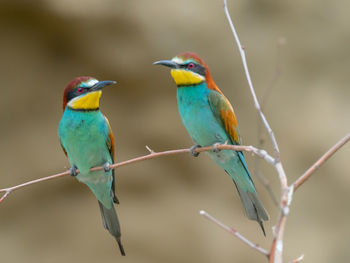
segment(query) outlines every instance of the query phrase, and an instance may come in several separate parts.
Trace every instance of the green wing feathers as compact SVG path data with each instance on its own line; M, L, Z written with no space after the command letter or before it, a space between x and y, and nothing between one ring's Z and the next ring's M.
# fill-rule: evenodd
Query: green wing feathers
M237 151L237 157L239 160L238 164L237 162L231 164L226 171L234 181L247 215L249 219L257 221L261 227L265 236L265 230L262 222L265 221L269 218L267 213L259 199L257 194L246 163L243 152ZM233 108L227 98L222 94L215 91L211 91L208 96L209 104L214 115L218 122L221 123L230 139L232 144L237 145L241 145L241 139L239 133L236 116L235 116Z
M114 164L115 158L115 151L114 136L109 122L106 116L104 116L105 119L108 126L108 136L106 142L107 147L111 156L112 161ZM115 190L115 171L113 168L112 172L112 176L113 180L112 182L111 193L113 200L114 203L119 204L119 201L116 195Z
M100 202L98 202L100 209L101 214L103 223L105 229L108 230L111 235L114 236L118 244L120 251L123 256L125 256L125 252L123 246L121 242L121 233L119 220L118 218L114 207L112 203L111 208L107 208Z

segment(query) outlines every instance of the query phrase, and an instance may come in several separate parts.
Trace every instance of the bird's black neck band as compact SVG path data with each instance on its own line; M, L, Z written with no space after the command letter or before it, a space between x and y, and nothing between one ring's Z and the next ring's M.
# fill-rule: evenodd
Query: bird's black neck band
M205 80L202 81L202 82L194 84L181 85L177 85L178 88L191 87L195 87L203 84L204 82L205 84Z
M100 108L86 109L74 109L68 106L67 106L70 110L74 111L83 112L92 112L100 110L98 109Z

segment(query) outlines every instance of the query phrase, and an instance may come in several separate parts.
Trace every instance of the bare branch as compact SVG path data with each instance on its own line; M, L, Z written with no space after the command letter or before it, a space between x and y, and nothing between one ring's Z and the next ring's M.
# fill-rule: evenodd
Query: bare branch
M234 26L227 7L227 0L224 0L224 11L234 37L238 47L243 65L245 74L249 85L249 88L253 98L254 104L267 131L274 149L274 159L275 161L274 166L278 174L280 182L281 190L281 194L280 209L278 219L275 226L275 237L271 249L269 259L270 262L278 263L282 263L283 259L282 255L283 249L283 239L284 233L285 223L287 219L287 211L289 211L289 206L292 196L289 189L288 184L287 178L281 162L280 153L278 145L276 139L272 130L265 116L262 111L261 107L259 103L252 83L248 68L244 49L240 42L239 38Z
M302 255L295 259L290 262L291 263L297 263L301 262L304 258L304 254L302 254Z
M274 163L270 162L275 168L279 177L281 189L281 198L279 208L280 208L277 220L274 229L274 240L273 240L269 255L269 263L283 263L283 244L284 232L289 211L289 207L292 201L293 194L296 190L302 184L327 160L340 148L347 142L350 140L350 133L341 140L326 153L312 166L293 184L289 187L285 172L281 161L279 148L276 139L272 130L268 123L256 96L252 83L247 64L244 48L241 44L228 10L227 5L227 0L224 0L224 11L239 50L245 73L253 99L255 108L256 108L263 123L267 131L274 149ZM295 262L301 261L302 257L299 257Z
M280 153L278 145L273 132L265 116L262 111L259 103L254 89L253 86L248 68L244 48L241 44L233 23L228 10L227 5L227 0L224 0L224 10L232 32L238 47L243 65L245 73L252 96L254 101L254 105L255 107L258 111L262 121L263 122L268 133L270 137L271 142L275 152L275 159L276 159L278 163L280 159Z
M2 191L6 193L4 194L3 195L0 199L0 203L10 194L11 190L7 189L2 189L6 191Z
M343 146L350 140L350 133L349 133L328 150L319 160L315 163L302 175L293 183L294 191L295 192L305 181L309 179L312 174L322 165L332 156Z
M11 192L26 186L37 183L53 179L64 176L70 174L70 172L68 169L67 171L53 175L47 177L41 178L27 182L22 184L7 188L1 189L0 188L0 193L2 193L3 191L4 195L0 198L0 204ZM77 171L79 171L78 169Z
M200 213L200 215L202 215L209 220L213 222L228 232L233 235L252 248L256 250L261 253L267 257L269 257L269 252L263 248L256 244L255 244L246 238L236 230L233 228L229 227L214 217L210 215L210 214L203 210L201 210Z
M150 147L146 146L147 149L150 153L146 155L138 157L128 160L110 165L110 168L113 169L133 163L150 159L157 158L163 156L185 153L190 153L190 148L174 150L165 151L161 152L154 152ZM269 163L274 164L275 162L274 158L269 155L265 150L258 149L252 146L231 145L223 144L215 144L215 148L219 150L226 150L243 151L250 152L264 159ZM0 203L13 191L26 186L37 183L53 179L64 176L70 174L70 170L57 174L46 177L41 178L8 188L0 189L0 193L3 193L3 195L0 199ZM209 146L205 147L197 148L195 151L199 153L213 150L213 146ZM102 166L90 168L90 171L95 171L102 170L105 168ZM76 171L79 173L79 170Z
M279 56L282 51L282 47L287 43L284 37L280 37L277 42L277 56L276 63L273 75L269 85L265 89L265 90L261 99L261 110L264 111L273 89L275 88L277 81L281 74L282 70L282 64L280 60L279 61ZM279 204L275 194L272 189L270 182L260 171L260 167L261 159L259 158L254 158L254 175L266 189L275 206ZM262 149L264 146L266 136L263 130L263 124L260 120L260 116L258 113L257 132L257 147Z
M270 252L269 262L272 263L281 263L283 262L282 258L283 252L283 241L285 225L286 225L287 215L282 213L280 213L279 218L277 221L275 228L275 237L272 244Z
M265 89L264 93L261 100L261 109L264 110L266 106L272 92L275 87L280 76L282 71L282 62L278 59L280 56L281 51L282 53L282 48L285 44L286 46L286 38L282 37L279 37L277 41L277 45L276 46L277 50L276 55L277 58L275 67L273 75L271 80L270 81L270 85L268 85Z

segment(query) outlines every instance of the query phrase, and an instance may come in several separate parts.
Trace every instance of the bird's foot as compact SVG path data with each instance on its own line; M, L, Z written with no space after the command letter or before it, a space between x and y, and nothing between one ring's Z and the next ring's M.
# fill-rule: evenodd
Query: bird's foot
M76 177L78 175L77 170L78 169L77 166L73 165L70 169L70 175L74 177Z
M103 166L105 172L109 172L111 170L110 165L109 161L108 163L107 161Z
M214 145L213 143L212 149L213 147L213 152L217 153L221 151L221 150L216 147L220 145L220 143L215 143Z
M195 145L191 147L190 150L191 155L195 157L198 157L200 153L198 152L196 152L197 147L198 148L202 148L201 147L200 145Z

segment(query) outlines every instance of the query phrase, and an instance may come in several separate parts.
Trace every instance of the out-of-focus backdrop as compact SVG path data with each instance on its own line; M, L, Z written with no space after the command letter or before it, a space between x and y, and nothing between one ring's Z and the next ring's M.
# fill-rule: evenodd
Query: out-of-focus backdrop
M74 1L68 0L40 0L35 1L3 0L0 4L0 119L0 188L10 186L66 170L69 164L61 149L57 135L57 128L62 112L62 93L66 84L76 76L90 75L102 80L116 80L118 85L105 89L101 103L102 111L108 116L116 138L118 162L147 153L146 144L156 151L188 147L192 145L178 115L176 101L176 88L167 69L151 65L155 60L168 59L183 51L195 51L208 63L215 81L234 106L244 143L257 145L257 119L237 49L224 14L222 1L180 0L175 1L99 0ZM268 248L272 238L271 230L276 217L276 208L261 184L254 179L262 200L272 219L266 224L267 234L265 239L258 225L245 217L235 188L229 177L211 161L206 154L196 158L186 155L171 156L126 166L117 170L117 191L121 204L117 209L122 225L123 242L128 256L122 259L114 239L103 229L96 200L87 187L68 176L28 187L13 193L0 206L0 253L2 262L206 262L266 262L262 256L199 215L200 208L206 210L227 224L234 227L251 240ZM349 1L339 0L330 2L308 1L240 1L228 1L231 14L246 50L251 74L259 98L268 97L265 112L278 140L289 182L294 180L331 146L350 130L350 73L350 38ZM350 229L350 186L349 165L350 147L346 146L312 177L295 195L285 234L285 259L290 260L304 253L307 262L347 262L349 257ZM279 182L273 169L263 162L259 169L271 183L274 192L279 196ZM253 172L254 158L247 155L249 165ZM271 151L268 141L265 148Z

